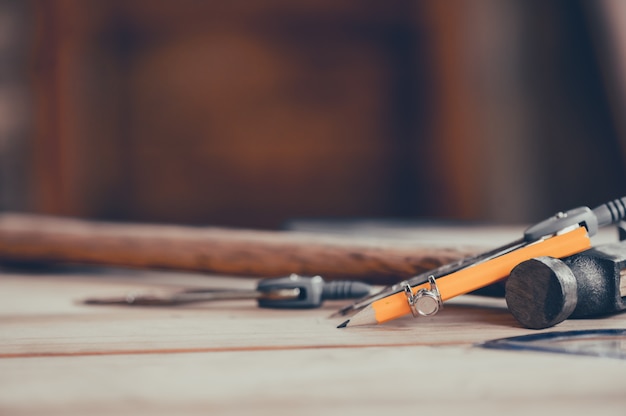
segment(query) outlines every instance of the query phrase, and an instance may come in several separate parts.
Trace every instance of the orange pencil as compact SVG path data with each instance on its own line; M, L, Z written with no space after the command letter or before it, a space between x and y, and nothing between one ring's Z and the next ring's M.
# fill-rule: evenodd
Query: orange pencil
M438 308L440 303L460 295L468 293L496 282L508 276L513 268L521 262L540 256L549 256L557 258L565 257L585 250L592 247L586 227L579 227L571 231L543 239L483 263L479 263L441 277L434 281L416 286L373 302L349 319L337 327L341 328L351 326L378 324L395 319L415 311L415 304L411 305L410 300L415 298L421 290L426 291L431 302L425 302L434 314Z

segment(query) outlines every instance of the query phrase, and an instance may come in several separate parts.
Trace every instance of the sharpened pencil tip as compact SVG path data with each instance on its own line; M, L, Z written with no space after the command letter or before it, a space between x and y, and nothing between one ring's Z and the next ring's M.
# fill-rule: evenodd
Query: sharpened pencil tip
M348 324L350 321L351 320L347 320L345 321L336 327L339 328L345 328Z

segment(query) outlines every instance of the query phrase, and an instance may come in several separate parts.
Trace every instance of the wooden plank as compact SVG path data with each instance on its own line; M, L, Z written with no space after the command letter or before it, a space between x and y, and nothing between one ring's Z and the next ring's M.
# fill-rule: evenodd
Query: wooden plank
M322 348L390 346L430 346L453 345L466 347L489 339L526 334L528 330L521 328L507 311L503 299L489 299L477 297L463 297L446 304L445 310L435 317L414 319L407 317L382 325L358 329L340 330L336 327L344 318L328 318L340 305L328 303L318 310L277 310L257 308L254 302L246 301L219 302L171 308L150 308L115 306L88 306L80 303L81 299L97 296L107 297L149 288L156 293L172 289L172 285L152 285L144 278L142 284L132 283L132 272L130 282L114 284L101 276L88 276L68 278L4 274L1 278L2 286L0 320L3 330L0 336L0 358L37 356L142 354L200 352L280 350ZM619 315L607 319L564 322L558 329L607 328L623 325L626 318ZM236 279L230 284L238 287L249 286L253 282Z
M623 415L625 362L535 354L519 354L513 360L510 353L477 349L414 347L353 349L293 351L228 352L209 354L196 354L62 358L39 358L0 360L0 410L1 414L92 415L131 414L307 415L408 414L415 412L430 414L512 415L553 414L583 415L588 414Z
M566 355L487 350L476 347L477 343L496 338L539 332L520 328L500 299L464 296L451 300L437 316L426 318L402 318L380 326L339 329L334 327L344 318L329 318L330 314L345 303L327 304L321 309L289 311L256 308L254 302L236 301L171 308L141 308L83 305L79 300L96 296L107 297L140 290L157 293L186 287L253 288L257 280L197 274L111 269L65 269L52 269L45 273L1 271L0 283L0 414L15 415L203 414L330 415L420 412L447 414L457 413L521 415L547 413L622 415L626 400L624 384L626 361ZM554 330L613 328L626 327L626 314L599 319L566 320Z
M121 291L150 287L154 290L172 289L173 279L188 285L207 285L207 277L154 274L118 271L114 274L52 275L2 274L0 286L0 414L56 415L105 414L253 414L371 414L414 411L446 413L472 411L474 415L504 413L515 415L558 410L573 415L595 411L605 415L623 415L625 361L556 355L485 350L473 347L474 343L497 337L530 333L517 326L500 301L464 297L434 317L415 320L407 318L376 327L341 330L335 328L336 321L327 317L334 307L305 311L280 311L259 309L246 302L229 302L217 305L173 309L105 307L90 307L75 303L86 296L115 294ZM625 315L607 319L564 322L558 329L600 328L625 326ZM211 286L232 285L233 279L210 278ZM251 287L255 282L235 279L243 287Z

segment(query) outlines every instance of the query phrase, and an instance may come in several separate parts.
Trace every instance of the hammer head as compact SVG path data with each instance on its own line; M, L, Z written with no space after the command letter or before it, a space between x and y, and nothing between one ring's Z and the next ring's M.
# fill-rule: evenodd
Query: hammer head
M533 329L541 329L553 326L568 318L573 312L577 305L578 299L578 286L576 278L568 266L560 260L550 257L539 257L521 263L513 269L507 281L505 297L509 311L523 326Z
M622 276L626 267L626 241L617 243L606 244L560 260L547 257L536 258L521 263L513 269L507 281L505 298L509 309L513 315L523 326L533 329L541 329L556 325L569 317L581 318L605 315L626 310L624 299L626 295L626 287L622 288Z

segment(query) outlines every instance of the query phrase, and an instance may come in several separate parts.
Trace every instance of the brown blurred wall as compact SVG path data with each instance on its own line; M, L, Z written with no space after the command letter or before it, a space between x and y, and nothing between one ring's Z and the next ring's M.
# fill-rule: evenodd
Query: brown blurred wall
M605 90L590 33L590 7L586 2L484 1L454 3L431 1L348 2L302 1L217 2L145 0L52 0L31 2L32 46L33 127L28 211L107 219L275 227L293 217L437 217L499 221L530 221L574 205L595 204L624 193L624 164L605 95Z
M414 69L401 66L414 49L410 4L398 2L392 6L279 1L243 3L218 2L120 1L67 1L37 2L39 77L39 177L37 206L46 212L155 221L209 222L238 225L275 226L290 216L384 215L395 210L393 188L396 154L404 152L401 135L410 134L402 124L411 124L396 117L398 89L414 85Z

